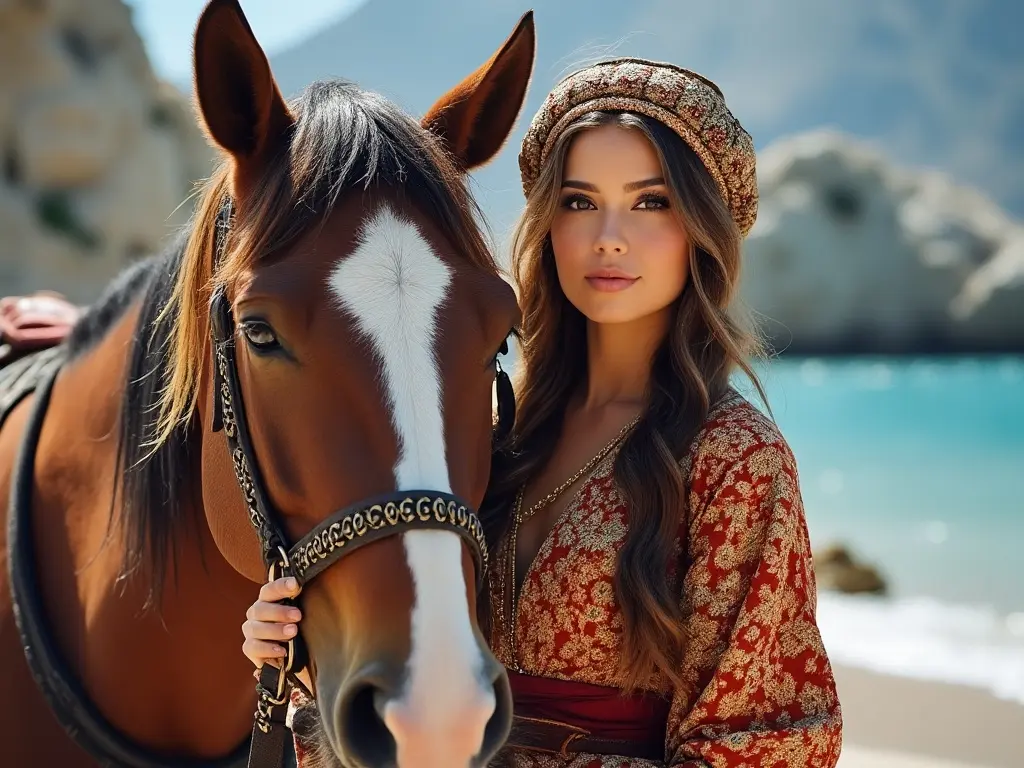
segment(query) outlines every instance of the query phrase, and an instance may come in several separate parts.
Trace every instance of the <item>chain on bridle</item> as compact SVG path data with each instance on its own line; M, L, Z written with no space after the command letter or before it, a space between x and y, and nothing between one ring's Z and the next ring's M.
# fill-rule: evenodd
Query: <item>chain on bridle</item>
M396 492L363 501L336 512L291 546L265 489L251 439L238 374L235 350L235 322L225 288L217 287L212 297L210 310L214 363L214 431L224 431L251 525L256 531L269 581L286 576L294 577L302 586L342 557L369 543L409 530L434 529L453 531L465 539L475 560L478 588L483 584L488 562L487 545L478 515L457 497L449 493L426 490ZM257 687L258 700L249 761L250 768L278 768L283 761L287 730L284 725L289 695L289 682L301 685L294 675L307 664L308 656L300 633L287 643L287 653L279 668L264 664ZM497 362L498 412L497 440L505 438L514 419L514 399L509 378ZM222 262L234 207L228 198L218 213L215 238L215 264Z

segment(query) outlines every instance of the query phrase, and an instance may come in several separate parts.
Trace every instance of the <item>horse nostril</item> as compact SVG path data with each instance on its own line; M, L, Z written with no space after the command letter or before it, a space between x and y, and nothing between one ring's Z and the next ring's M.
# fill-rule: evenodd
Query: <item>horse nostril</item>
M395 741L385 724L381 714L388 695L382 687L368 681L355 686L340 704L337 713L338 735L343 755L354 759L355 764L371 766L395 765L397 751Z

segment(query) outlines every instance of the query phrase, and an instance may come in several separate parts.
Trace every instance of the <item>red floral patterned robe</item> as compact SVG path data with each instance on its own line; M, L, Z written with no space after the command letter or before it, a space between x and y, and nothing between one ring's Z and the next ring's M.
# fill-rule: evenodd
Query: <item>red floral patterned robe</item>
M663 761L583 754L565 758L517 750L506 756L515 767L580 768L674 766L680 768L831 768L838 760L841 742L841 715L831 668L815 622L816 593L807 531L793 455L774 424L738 394L731 393L715 406L683 466L689 477L687 511L681 517L679 555L685 545L688 566L678 587L688 638L682 669L683 686L674 689L664 680L652 679L649 689L671 696ZM527 674L621 688L618 666L622 620L612 588L614 564L628 528L628 511L611 478L614 451L580 487L541 547L523 584L515 627L517 662ZM507 538L496 554L490 580L493 612L492 646L499 660L512 666L500 591L500 568L507 568L510 547Z

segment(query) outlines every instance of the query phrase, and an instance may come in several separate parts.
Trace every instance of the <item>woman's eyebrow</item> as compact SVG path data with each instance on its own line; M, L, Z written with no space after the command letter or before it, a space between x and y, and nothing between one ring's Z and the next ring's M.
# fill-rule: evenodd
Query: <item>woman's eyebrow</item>
M623 186L624 191L631 192L649 187L665 185L665 181L663 177L654 177L628 183ZM562 188L572 188L586 191L595 192L599 191L597 186L591 183L577 180L568 179L562 182Z
M597 186L584 181L572 180L565 180L562 184L562 188L573 188L593 192L598 192Z
M653 177L646 179L629 183L623 186L624 191L629 192L635 191L653 186L665 185L665 179L662 177Z

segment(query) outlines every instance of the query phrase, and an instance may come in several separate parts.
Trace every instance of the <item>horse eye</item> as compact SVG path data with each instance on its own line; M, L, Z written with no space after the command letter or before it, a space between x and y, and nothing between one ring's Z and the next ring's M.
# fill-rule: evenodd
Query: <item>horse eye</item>
M277 347L279 343L277 338L271 326L265 322L261 321L246 321L241 324L241 329L248 343L259 351L269 351Z

